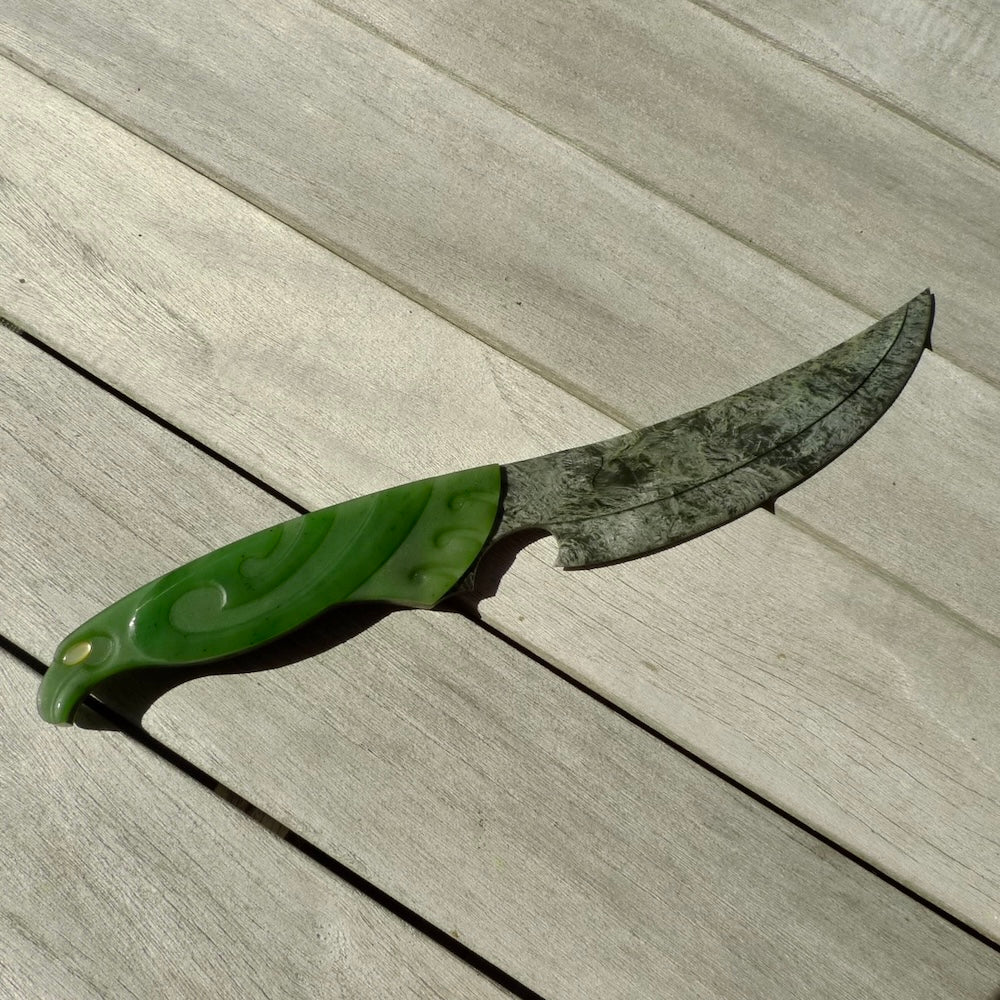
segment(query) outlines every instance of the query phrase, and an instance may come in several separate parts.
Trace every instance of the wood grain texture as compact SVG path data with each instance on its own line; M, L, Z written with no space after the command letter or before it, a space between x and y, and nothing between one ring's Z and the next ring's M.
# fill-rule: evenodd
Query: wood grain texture
M768 374L759 344L796 328L800 280L649 193L624 182L612 172L307 0L257 11L266 24L224 6L210 8L218 23L205 22L206 10L186 0L160 12L149 6L134 16L153 20L140 61L130 61L137 39L127 41L114 69L91 70L98 53L122 47L123 9L55 10L21 0L6 17L23 16L23 36L8 28L12 51L32 63L25 46L45 46L43 72L58 65L57 83L81 92L91 102L128 125L330 246L516 356L529 353L535 366L575 383L581 396L622 386L618 365L644 372L628 389L653 418L698 396L697 376L706 371L705 337L715 343L717 367L733 369L733 389L744 384L738 373ZM185 48L185 65L198 66L199 47L230 35L239 51L239 66L218 66L198 88L158 49L161 44ZM753 285L758 306L731 294L735 274ZM616 365L609 365L606 332L617 332ZM719 332L748 329L752 347ZM246 149L254 151L245 176L234 178ZM670 369L649 361L672 352ZM176 107L198 109L179 119ZM299 122L300 108L316 120ZM174 135L176 123L191 126Z
M175 5L149 38L142 63L133 44L113 72L94 60L97 48L122 46L118 17L105 38L96 7L71 38L62 12L51 24L44 4L20 0L34 14L22 45L42 45L63 84L67 74L99 104L206 170L409 291L634 427L701 404L789 366L866 325L870 318L803 280L343 20L295 0L262 14L264 23L219 8L243 33L238 64L225 76L190 77L160 50L172 30L180 31L195 66L200 45L227 35L221 26L206 32L202 7ZM960 289L936 269L907 272L933 278L940 296L934 342L940 347L972 301L983 303L974 327L992 344L994 239L968 228L997 222L1000 174L940 143L949 164L911 143L928 141L925 133L874 106L849 120L863 121L868 132L837 148L838 161L855 169L856 150L882 150L859 191L848 195L847 181L799 163L773 171L838 193L824 219L844 206L864 205L868 229L887 241L882 259L896 259L894 249L923 246L958 268L969 287ZM901 544L899 530L870 534L864 556L891 570L989 631L1000 632L1000 607L994 600L961 599L969 589L992 593L992 573L969 587L967 549L978 549L982 532L954 522L954 540L929 523L931 509L910 494L896 521L913 536L944 542L920 547ZM802 115L845 115L840 87L764 47L766 75ZM826 257L850 245L843 239L826 238L792 210L768 213L783 219ZM714 39L750 76L746 37L717 39L698 19L688 41ZM899 478L911 457L880 430L877 467ZM173 109L189 104L227 124L209 132L179 120ZM752 201L731 178L718 176L711 192L736 204ZM877 211L929 226L927 239L903 234ZM931 466L929 490L947 495L951 471L946 463ZM909 276L874 312L887 312L916 291ZM925 164L938 164L919 198L909 198ZM984 430L972 425L954 429L975 447ZM836 128L812 124L794 134L835 136ZM928 212L926 199L946 197L958 201ZM996 479L984 465L981 489L995 490ZM853 276L875 273L857 259L848 267ZM963 170L976 175L977 195L963 186ZM969 252L984 247L983 268L970 265ZM872 492L880 482L866 472L859 489ZM432 425L435 410L428 392L422 412ZM141 74L155 74L156 84L143 90ZM258 49L261 55L248 66L242 52ZM881 184L894 193L881 209ZM620 93L609 77L600 93ZM859 539L856 531L839 540L850 547ZM31 289L13 289L12 306ZM692 118L714 120L707 106ZM444 368L438 381L458 385ZM297 378L282 392L302 391ZM999 513L983 526L995 532ZM232 316L233 344L241 317ZM955 420L967 407L950 405ZM296 42L295 57L280 48ZM630 62L605 59L612 69ZM648 121L636 133L655 133Z
M474 6L455 0L436 0L417 9L402 1L347 0L326 5L333 11L345 10L396 42L661 193L875 315L928 284L954 303L939 324L938 346L962 363L1000 382L994 334L997 305L993 279L1000 224L993 207L1000 198L1000 177L994 168L945 143L922 128L688 1L627 3L611 0L569 5L558 1ZM950 21L984 23L986 15L952 4L913 17L909 32L879 50L884 63L918 57L910 34L934 37ZM983 95L983 108L995 102L997 62L989 63L996 30L990 29L972 46L994 92ZM976 30L968 23L944 48L954 54ZM827 17L844 15L840 4L826 5ZM924 87L934 89L938 78L927 72ZM660 267L671 266L661 250Z
M888 102L944 134L954 138L995 161L1000 161L1000 120L996 114L1000 98L1000 24L993 0L893 0L875 5L853 0L838 0L837 4L815 0L775 3L744 0L715 0L713 5L770 38Z
M38 159L5 157L9 212L2 221L18 254L7 293L20 321L310 507L448 468L533 454L614 434L616 424L495 354L135 139L36 82L27 103L12 103L13 139L0 149L38 149ZM995 828L995 645L933 612L763 514L698 544L596 575L554 573L545 548L530 549L511 569L500 597L481 606L491 622L728 771L990 934L996 934L998 875L991 831ZM117 588L78 592L79 603L64 606L67 627L84 619L113 597L195 552L178 524L163 536L159 561L122 559ZM128 458L110 458L109 489L125 498L119 520L158 502L152 494L129 495L141 486ZM44 565L27 576L37 622L66 601ZM215 531L197 536L202 550L239 535L231 509L220 508ZM200 486L175 467L180 510L198 506ZM857 756L858 733L877 725L879 750ZM420 639L447 664L454 640ZM70 155L60 161L46 137L51 126ZM951 688L956 650L962 650L963 682ZM246 529L270 523L265 508ZM809 683L784 676L793 664ZM771 693L786 707L774 713ZM87 435L101 439L99 422Z
M546 576L530 573L505 581L485 613L498 624L515 620L521 641L590 687L886 871L996 938L1000 872L995 863L996 795L1000 760L993 750L998 732L993 710L1000 698L997 645L944 618L806 536L787 533L769 516L759 512L655 559L579 573ZM555 545L546 540L535 545L538 556L554 559Z
M4 763L0 776L0 861L5 883L0 918L0 996L109 1000L128 997L348 997L397 996L423 1000L445 996L498 998L511 995L270 834L120 732L45 727L32 708L38 676L0 649L0 742Z
M688 996L754 998L785 996L990 997L1000 979L1000 955L542 668L454 614L403 612L379 621L338 646L275 671L204 676L165 693L144 716L149 729L235 790L547 997ZM14 572L1 609L9 634L41 656L86 603L104 603L127 574L154 572L166 558L162 539L172 537L170 558L186 557L214 535L245 529L259 509L279 506L231 473L24 343L6 336L5 449L20 474L48 502L40 508L5 494L0 559ZM63 579L66 564L88 566L69 594L39 589L37 578ZM109 489L96 475L125 460L134 492ZM124 710L139 715L134 687L109 696ZM351 635L351 615L324 626Z
M473 450L486 462L532 455L557 445L553 427L577 427L585 439L615 425L514 362L205 180L7 62L0 64L4 103L0 214L6 240L0 290L3 312L30 330L61 331L59 347L86 367L157 408L168 397L167 417L178 426L207 440L206 426L235 434L232 441L274 440L266 459L241 453L238 460L253 474L266 473L301 501L295 482L322 447L328 503L399 482L400 469L414 479L467 466ZM276 417L294 411L296 432L273 437ZM178 211L193 198L196 211Z
M136 5L129 0L70 5L43 0L11 0L6 13L5 50L21 62L474 332L621 412L623 383L655 413L677 398L677 376L650 377L649 360L671 349L678 371L757 371L759 351L743 349L730 332L768 344L802 321L787 304L835 317L845 309L812 289L816 306L803 305L802 283L753 249L759 246L876 316L931 284L951 304L938 323L938 346L1000 381L993 343L993 285L1000 179L994 169L689 3L630 5L628 15L599 6L557 6L422 4L421 33L407 38L497 95L611 160L611 169L311 0L206 6L185 0ZM687 206L739 236L739 243L677 206ZM502 92L492 78L518 72L524 83ZM555 105L551 112L527 104L530 93ZM620 176L622 167L637 175L639 185Z

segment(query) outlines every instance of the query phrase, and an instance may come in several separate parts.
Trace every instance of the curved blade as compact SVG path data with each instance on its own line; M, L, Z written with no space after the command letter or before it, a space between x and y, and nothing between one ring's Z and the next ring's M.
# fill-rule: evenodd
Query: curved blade
M909 378L929 340L935 300L928 290L863 332L815 358L744 391L672 419L608 440L505 466L507 488L494 539L525 528L541 528L553 534L559 542L559 565L585 567L626 559L671 546L741 516L808 478L860 438L890 406Z

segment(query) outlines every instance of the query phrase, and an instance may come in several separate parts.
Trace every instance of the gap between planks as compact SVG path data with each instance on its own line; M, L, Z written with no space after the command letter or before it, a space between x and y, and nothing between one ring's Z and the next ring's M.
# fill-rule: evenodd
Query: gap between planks
M56 75L48 74L32 61L9 49L0 56L21 69L160 151L172 159L249 204L283 226L297 233L387 287L495 351L502 351L482 327L461 316L409 283L347 247L324 238L305 220L283 211L253 192L213 169L197 157L177 150L167 143L158 141L154 134L137 123L120 116L102 101L82 96L76 88ZM619 423L628 424L627 416L608 406L587 390L505 343L502 352L514 362ZM533 126L530 119L517 115Z
M578 140L551 126L435 59L330 0L313 0L321 7L526 123L551 139L566 146L644 191L673 206L847 305L875 319L881 318L862 302L796 264L778 252L758 245L750 235L726 224L609 157L582 140ZM787 57L794 59L942 141L998 170L1000 163L990 156L870 90L720 8L703 0L686 0L692 5L761 41ZM495 348L495 344L471 323L451 314L447 307L424 296L415 289L410 290L370 262L354 259L300 228L302 233L472 336ZM632 428L636 425L614 409L602 403L581 387L504 348L506 353L514 360L608 416ZM982 371L957 359L951 352L934 349L939 356L954 366L997 388L1000 383ZM226 187L226 182L212 176L215 181Z
M94 713L129 740L154 754L168 765L185 775L289 846L353 888L519 1000L545 1000L542 996L458 940L455 935L436 925L275 818L227 786L109 706L88 695L83 704L84 709ZM41 678L47 666L6 636L0 633L0 650L5 651ZM903 887L899 887L905 894L999 953L1000 947L960 921ZM9 322L0 317L0 325L17 330Z
M219 451L133 398L50 345L40 336L26 330L0 312L0 324L114 397L194 447L299 514L308 513L307 508L267 481L251 472ZM794 530L814 539L828 549L851 560L902 593L914 598L930 610L943 616L1000 648L1000 638L946 603L930 595L833 536L816 527L800 516L770 503L762 507ZM582 402L623 425L627 429L637 429L638 423L611 412L607 408L590 401L581 393L570 393ZM476 623L493 631L506 642L524 652L528 652L517 640L472 617ZM548 375L508 355L513 360L544 378L551 384L568 391L567 387ZM529 652L531 656L549 668L561 673L557 666ZM466 332L465 328L438 312L437 315ZM959 370L967 371L963 366L943 358ZM477 337L493 351L497 348Z
M875 319L881 318L863 303L797 265L776 251L758 245L751 236L722 222L607 156L584 141L574 139L464 76L330 0L313 0L321 7L526 123L551 139L566 146L644 191L673 206L847 305ZM995 159L889 101L716 6L701 0L687 0L690 4L727 23L801 63L963 152L998 170L1000 165ZM359 267L371 276L395 289L470 335L498 350L497 346L471 323L451 314L447 307L397 283L373 264L354 259L303 229L301 233ZM581 387L508 350L505 344L505 353L520 364L613 419L633 429L637 426L625 416L595 398ZM934 349L939 356L954 366L999 389L1000 383L976 368L960 361L951 352ZM205 174L224 186L226 181Z
M639 425L577 382L562 375L508 343L498 344L486 329L351 248L324 237L308 220L282 210L259 194L219 172L190 152L183 152L91 95L82 96L77 87L57 74L48 74L28 57L7 48L2 57L158 149L259 210L492 349L501 351L516 363L626 427L634 429ZM583 142L571 138L468 79L329 0L312 0L318 6L532 127L550 140L572 150L635 187L672 206L839 301L874 319L880 318L871 308L771 249L759 246L749 234L727 225ZM687 0L688 2L879 105L903 119L997 169L997 162L889 102L713 5ZM1000 390L1000 382L971 364L961 362L953 353L934 349L941 359Z
M611 161L584 143L580 143L539 121L502 98L475 84L458 73L331 0L313 0L320 6L453 81L465 87L617 173L650 191L781 264L787 266L781 258L757 247L750 241L700 213L640 178L626 168ZM952 146L1000 171L1000 161L956 136L911 113L896 103L861 85L812 57L707 0L685 0L690 4L766 44L778 52L803 64ZM864 307L790 266L792 271L857 308Z
M946 603L928 594L844 543L832 535L818 528L798 515L783 508L774 509L767 505L769 511L791 527L812 538L830 550L843 556L917 601L933 612L953 622L1000 649L1000 637L964 615Z
M962 152L975 158L993 169L1000 170L1000 161L951 133L914 114L873 90L865 87L813 57L784 42L707 0L685 0L690 4L723 21L766 44L782 54L807 66L840 85L877 104L886 110ZM992 380L980 375L988 381Z
M477 325L347 248L334 246L313 232L306 221L281 216L278 211L193 159L189 160L155 141L144 128L120 119L104 108L99 101L84 100L70 87L49 79L34 64L11 53L6 58L50 86L122 128L256 208L285 227L301 235L493 350L505 354L512 361L630 430L641 425L571 380L560 375L506 344L501 347ZM701 214L590 149L563 136L439 64L325 0L314 0L318 5L473 92L524 121L554 141L564 144L665 202L671 204L817 288L873 319L878 316L869 308L808 275L778 255L755 246L753 241ZM947 610L950 618L997 643L996 638L974 622L914 586L896 574L879 567L861 553L817 529L809 529L802 519L784 512L784 523L814 538L833 551L846 554L904 592L919 596L924 604L936 610ZM935 348L934 353L947 364L974 377L991 387L1000 390L991 378ZM306 509L246 470L238 469L240 474L302 514ZM163 424L224 464L237 469L224 455L194 439L173 424ZM129 399L129 403L154 420L162 420L154 412ZM840 81L861 93L863 90L846 81ZM747 26L747 32L755 36L761 33ZM102 381L103 389L118 392ZM34 341L41 346L45 341L39 337ZM73 363L55 352L64 362Z

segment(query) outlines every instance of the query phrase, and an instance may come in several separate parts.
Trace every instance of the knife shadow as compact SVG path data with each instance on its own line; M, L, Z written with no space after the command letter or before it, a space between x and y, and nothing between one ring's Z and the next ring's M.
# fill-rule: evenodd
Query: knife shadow
M91 695L133 724L141 725L146 711L162 696L180 685L205 676L255 673L281 668L321 654L355 638L390 615L411 610L389 604L357 603L335 606L298 629L263 646L232 657L187 667L170 666L141 668L111 677L95 686ZM523 548L547 533L543 531L525 531L507 537L489 548L470 575L433 610L445 613L457 613L473 619L478 618L479 601L496 593L502 578ZM78 728L94 730L118 730L120 725L89 708L85 701L77 711L74 723Z
M551 533L541 529L524 529L505 537L489 546L474 567L438 607L444 611L457 611L475 618L479 618L478 605L484 599L495 596L503 578L515 561L518 554L530 544Z
M358 636L389 615L405 609L383 604L359 603L337 606L320 615L300 628L256 649L231 657L188 667L169 666L140 668L111 677L95 686L91 695L134 724L140 725L147 710L162 696L176 687L198 678L214 675L258 673L287 666L320 654ZM119 725L94 711L85 711L82 704L73 724L85 729L118 730Z

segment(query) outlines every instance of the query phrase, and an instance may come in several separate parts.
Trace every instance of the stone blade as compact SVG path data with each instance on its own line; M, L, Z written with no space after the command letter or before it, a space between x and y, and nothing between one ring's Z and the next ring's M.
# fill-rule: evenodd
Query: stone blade
M863 332L811 360L748 389L685 414L612 439L505 466L504 508L492 541L521 529L544 529L559 541L559 565L574 568L604 564L634 557L674 545L734 519L770 501L818 471L860 438L891 405L909 378L929 340L934 308L933 295L928 290Z

